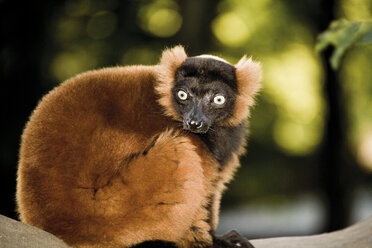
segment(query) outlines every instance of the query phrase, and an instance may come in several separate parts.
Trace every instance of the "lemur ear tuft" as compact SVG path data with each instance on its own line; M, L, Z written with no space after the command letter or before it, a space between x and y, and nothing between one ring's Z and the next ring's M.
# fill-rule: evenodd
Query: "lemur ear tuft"
M235 66L236 70L236 74L238 86L239 93L250 97L251 98L258 92L261 87L260 83L262 79L262 72L260 63L256 62L253 61L252 58L248 58L244 55Z
M163 108L166 115L178 120L182 119L174 110L172 106L172 89L174 85L175 79L175 74L177 70L187 58L187 55L183 47L179 45L173 48L164 50L161 57L157 77L157 81L155 86L155 90L159 97L158 100L159 103Z
M236 77L238 90L238 94L236 98L235 108L232 117L227 120L227 125L236 125L240 123L249 116L249 107L254 104L254 97L258 92L260 90L261 86L260 82L262 78L262 72L260 63L254 61L250 58L243 56L235 66L236 72Z
M171 68L169 69L173 69L175 70L186 60L187 56L187 55L183 47L184 46L179 45L169 49L167 49L163 51L162 56L160 62L161 65L166 66Z

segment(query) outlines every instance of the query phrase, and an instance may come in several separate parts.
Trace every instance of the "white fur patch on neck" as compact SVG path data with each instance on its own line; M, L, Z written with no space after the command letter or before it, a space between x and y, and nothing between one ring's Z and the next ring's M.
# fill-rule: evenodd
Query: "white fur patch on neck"
M204 54L206 55L200 55L195 57L202 58L207 58L217 60L225 63L230 64L229 62L219 57L212 55Z

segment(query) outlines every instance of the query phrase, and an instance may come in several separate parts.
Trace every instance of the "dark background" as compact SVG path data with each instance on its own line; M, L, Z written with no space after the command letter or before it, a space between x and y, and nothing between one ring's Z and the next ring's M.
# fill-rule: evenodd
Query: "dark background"
M221 230L230 228L229 220L233 222L232 227L240 225L246 235L261 237L275 235L309 234L339 229L372 215L372 70L372 48L367 46L354 47L346 53L339 70L333 72L328 62L332 47L320 54L314 50L318 34L326 29L332 20L342 18L354 21L372 19L372 0L343 0L335 1L305 0L301 1L283 0L246 1L242 0L196 0L184 1L166 0L144 1L94 0L27 1L23 2L1 0L0 4L1 34L0 49L2 120L0 151L0 173L1 193L0 214L16 219L15 202L16 172L20 139L25 123L42 96L65 79L87 70L110 66L137 64L156 64L163 48L179 44L185 45L188 55L215 54L235 63L244 53L262 62L264 73L263 90L251 115L251 128L247 153L241 160L242 165L223 200Z

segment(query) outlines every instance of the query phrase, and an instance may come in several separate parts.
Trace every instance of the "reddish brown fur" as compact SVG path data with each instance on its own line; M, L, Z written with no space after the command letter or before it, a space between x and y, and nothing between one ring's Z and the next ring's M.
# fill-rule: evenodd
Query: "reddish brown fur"
M70 79L44 97L33 113L23 133L18 173L17 202L21 220L55 234L74 247L107 248L127 247L148 240L164 240L177 243L181 247L204 246L211 245L210 226L207 222L208 212L205 208L208 204L208 196L213 195L213 229L217 226L220 199L225 183L230 181L238 164L237 153L222 172L206 146L196 135L184 132L176 120L180 118L172 108L170 91L173 84L175 71L187 57L182 47L176 47L163 53L160 65L109 68L85 73ZM252 96L257 92L260 71L257 64L242 59L236 67L240 93L234 115L226 124L232 125L246 118L248 106L253 104Z

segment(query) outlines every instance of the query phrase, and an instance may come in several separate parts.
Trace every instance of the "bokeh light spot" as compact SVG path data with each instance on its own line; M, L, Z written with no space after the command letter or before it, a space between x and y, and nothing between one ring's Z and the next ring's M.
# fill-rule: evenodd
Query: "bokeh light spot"
M175 11L170 9L160 9L156 11L149 17L148 28L149 31L157 36L162 37L169 37L174 35L180 28L182 23L182 19L180 15Z
M70 16L77 17L82 16L88 13L91 7L91 1L89 0L67 0L65 4L65 10L66 14Z
M348 20L353 21L368 20L372 18L372 0L342 0L340 6L341 4L341 9L343 13Z
M267 98L274 102L278 107L280 117L274 126L274 139L278 146L288 153L298 155L305 155L311 153L319 143L322 136L322 132L324 109L324 105L321 94L321 79L319 66L313 54L306 46L297 44L292 46L277 57L267 60L264 64L265 70L264 93Z
M139 26L144 30L156 36L164 38L173 36L179 31L182 25L182 17L178 11L178 6L176 2L168 0L168 1L164 0L162 1L160 0L144 6L139 10L138 14L138 18Z
M274 134L273 134L275 142L288 153L292 155L302 155L310 153L314 147L317 143L318 137L313 135L308 129L309 127L300 123L294 121L282 120L279 119L276 123L274 127Z
M247 41L250 35L250 32L246 23L241 17L238 13L233 12L229 12L219 15L212 23L212 29L214 34L219 41L225 45L228 46L234 47L242 45L243 43Z
M83 50L76 52L64 52L57 55L53 60L51 67L51 71L54 77L60 82L66 80L66 79L84 71L95 68L97 64L96 58L92 54L87 52Z
M101 39L105 38L109 36L115 31L116 27L117 20L116 16L113 12L105 11L101 11L92 16L87 25L87 32L90 37L96 39Z
M136 47L130 49L125 52L122 58L122 64L125 65L150 65L155 64L158 60L159 54L153 50L147 47Z
M77 39L84 29L84 26L80 19L73 17L69 17L71 18L61 19L58 23L56 29L57 29L55 33L54 32L54 37L56 41L61 43L66 42L72 41Z
M359 146L358 153L358 157L359 161L364 168L372 172L372 129L369 133L364 136L363 135L363 139Z

